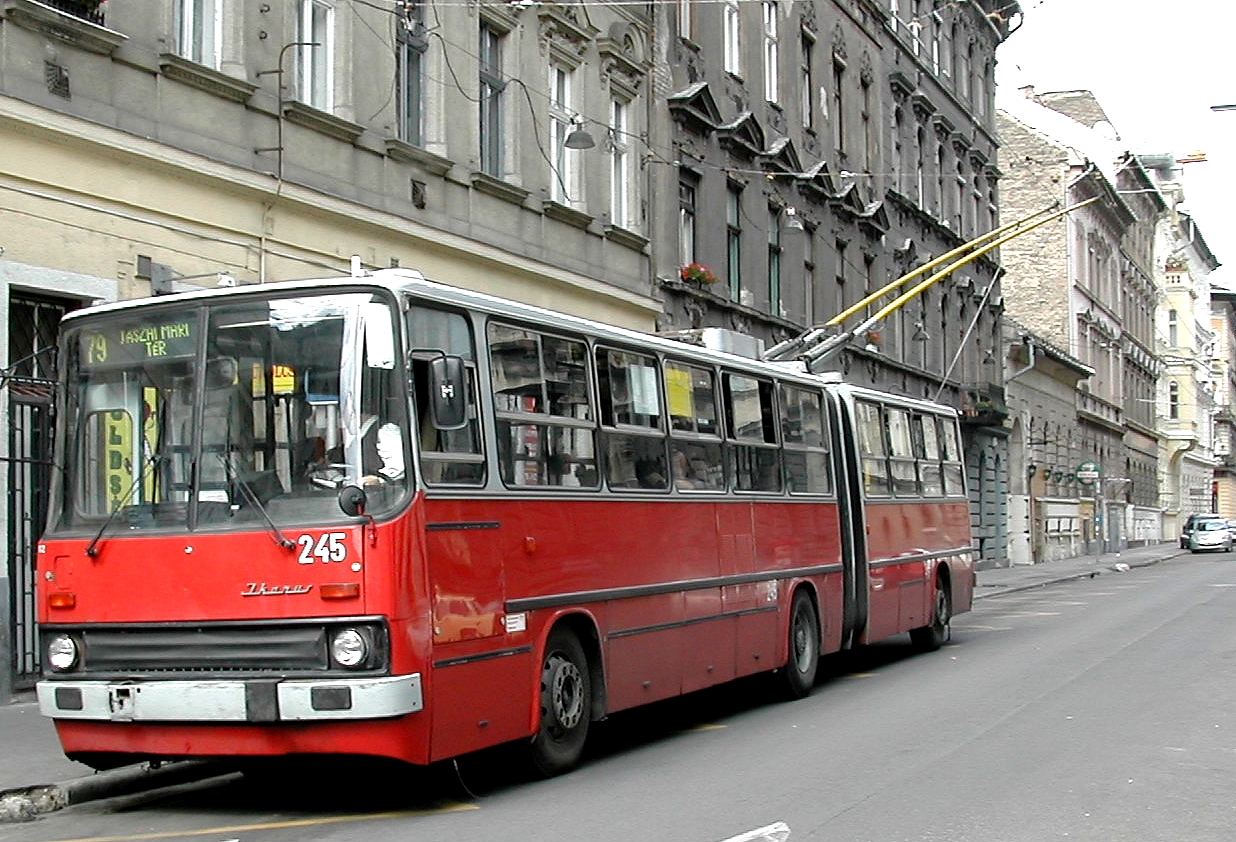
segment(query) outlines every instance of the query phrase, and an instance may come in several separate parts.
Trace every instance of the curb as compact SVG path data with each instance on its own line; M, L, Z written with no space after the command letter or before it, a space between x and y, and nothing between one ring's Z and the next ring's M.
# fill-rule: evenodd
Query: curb
M32 821L40 815L89 801L105 799L161 787L165 787L194 782L235 771L234 767L215 761L184 760L155 766L145 765L124 767L56 784L38 785L0 792L0 823Z
M996 597L1030 590L1064 582L1087 578L1094 578L1105 573L1115 573L1127 572L1134 568L1146 567L1175 558L1184 551L1173 551L1167 554L1129 561L1121 560L1083 570L1075 570L1031 582L1005 585L993 585L991 590L985 593L976 588L973 598L976 601L980 599Z

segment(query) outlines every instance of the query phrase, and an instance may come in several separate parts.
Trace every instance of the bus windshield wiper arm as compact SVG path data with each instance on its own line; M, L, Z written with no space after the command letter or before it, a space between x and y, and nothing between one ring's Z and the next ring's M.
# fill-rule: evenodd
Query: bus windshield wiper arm
M243 479L241 479L223 454L216 454L223 464L226 476L240 491L248 503L258 511L268 526L273 538L278 545L289 550L297 545L285 535L271 517L257 496Z
M118 498L108 515L93 539L85 550L87 556L94 557L98 555L101 539L121 511L128 506L134 492L146 477L148 469L162 458L156 454L152 454L142 461L139 469L132 483L122 496Z

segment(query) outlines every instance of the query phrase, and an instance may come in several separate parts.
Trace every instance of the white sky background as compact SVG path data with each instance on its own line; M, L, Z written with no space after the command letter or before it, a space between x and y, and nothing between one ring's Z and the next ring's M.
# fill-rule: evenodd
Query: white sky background
M1236 104L1236 39L1236 3L1231 0L1021 0L1024 24L997 49L998 106L1003 97L1019 96L1017 88L1032 84L1037 92L1090 90L1103 108L1127 150L1136 153L1169 153L1178 159L1194 151L1205 151L1208 161L1184 165L1182 179L1186 199L1182 207L1193 215L1209 248L1223 266L1209 276L1212 283L1236 289L1236 111L1213 112L1211 105Z

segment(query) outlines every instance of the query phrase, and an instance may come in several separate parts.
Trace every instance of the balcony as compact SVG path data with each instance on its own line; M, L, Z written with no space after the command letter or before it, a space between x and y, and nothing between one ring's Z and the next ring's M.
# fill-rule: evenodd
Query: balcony
M104 24L104 2L97 0L0 0L0 17L16 25L97 54L110 55L127 40L127 36L106 28Z
M962 424L976 426L1000 426L1009 415L1003 387L992 384L971 384L961 386L960 397L960 419Z
M44 5L70 16L102 26L104 22L104 14L103 9L105 0L38 0Z

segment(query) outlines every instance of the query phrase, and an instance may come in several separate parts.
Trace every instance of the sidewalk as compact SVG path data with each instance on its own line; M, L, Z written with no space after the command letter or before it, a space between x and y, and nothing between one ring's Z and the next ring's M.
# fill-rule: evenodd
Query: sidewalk
M190 761L168 764L154 771L143 765L96 773L85 765L68 760L63 754L51 722L40 715L32 693L22 693L9 704L0 704L0 745L4 746L5 762L0 765L0 822L26 820L38 814L73 804L192 779L221 771L217 765ZM1149 565L1186 553L1174 543L1165 543L1113 553L1085 556L1039 564L978 571L975 599L991 598L1067 580L1121 572L1129 568Z
M1148 546L1129 549L1116 553L1094 554L1031 565L1022 565L1006 568L980 570L977 575L976 599L996 596L1078 578L1090 577L1119 571L1122 564L1130 568L1150 565L1187 553L1175 542L1165 542Z

